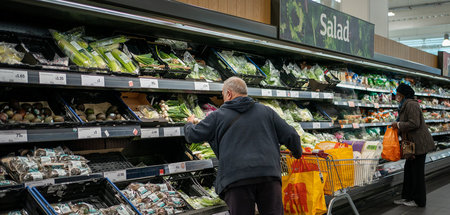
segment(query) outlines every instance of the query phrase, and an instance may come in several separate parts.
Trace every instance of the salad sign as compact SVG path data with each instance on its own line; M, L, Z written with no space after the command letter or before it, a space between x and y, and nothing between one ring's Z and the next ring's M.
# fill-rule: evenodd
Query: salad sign
M279 35L280 39L302 44L344 53L365 58L373 58L374 52L374 26L373 24L312 1L313 0L280 0L279 15Z

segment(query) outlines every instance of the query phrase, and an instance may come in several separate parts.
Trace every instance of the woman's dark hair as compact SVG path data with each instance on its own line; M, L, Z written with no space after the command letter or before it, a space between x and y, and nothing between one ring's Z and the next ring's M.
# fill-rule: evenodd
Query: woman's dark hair
M396 93L400 93L404 95L407 99L411 99L414 98L415 93L413 89L408 85L403 83L401 83L398 87L396 91L398 92Z

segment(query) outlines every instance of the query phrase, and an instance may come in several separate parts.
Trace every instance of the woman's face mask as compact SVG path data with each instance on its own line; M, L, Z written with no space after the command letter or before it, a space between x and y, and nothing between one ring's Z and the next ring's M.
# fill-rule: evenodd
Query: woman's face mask
M397 94L395 98L396 101L401 102L404 98L404 96L402 94L398 93Z

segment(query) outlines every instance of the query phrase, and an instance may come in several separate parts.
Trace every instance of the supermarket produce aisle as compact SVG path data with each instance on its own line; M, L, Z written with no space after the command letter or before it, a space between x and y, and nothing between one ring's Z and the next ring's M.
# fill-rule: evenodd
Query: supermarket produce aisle
M449 173L439 176L427 182L427 205L425 208L421 208L402 206L397 206L392 203L393 200L399 198L398 196L391 198L380 199L378 204L374 204L369 208L359 208L360 214L367 215L399 215L397 214L406 215L433 215L450 214L450 175Z

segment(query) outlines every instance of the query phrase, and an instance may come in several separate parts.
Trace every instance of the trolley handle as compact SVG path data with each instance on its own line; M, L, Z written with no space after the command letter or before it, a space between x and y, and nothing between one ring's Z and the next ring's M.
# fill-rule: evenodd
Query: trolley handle
M308 155L317 156L325 159L329 156L328 154L324 152L324 150L315 149L311 152L307 152L305 151L301 154L304 155ZM282 151L281 154L291 155L293 154L289 151Z

